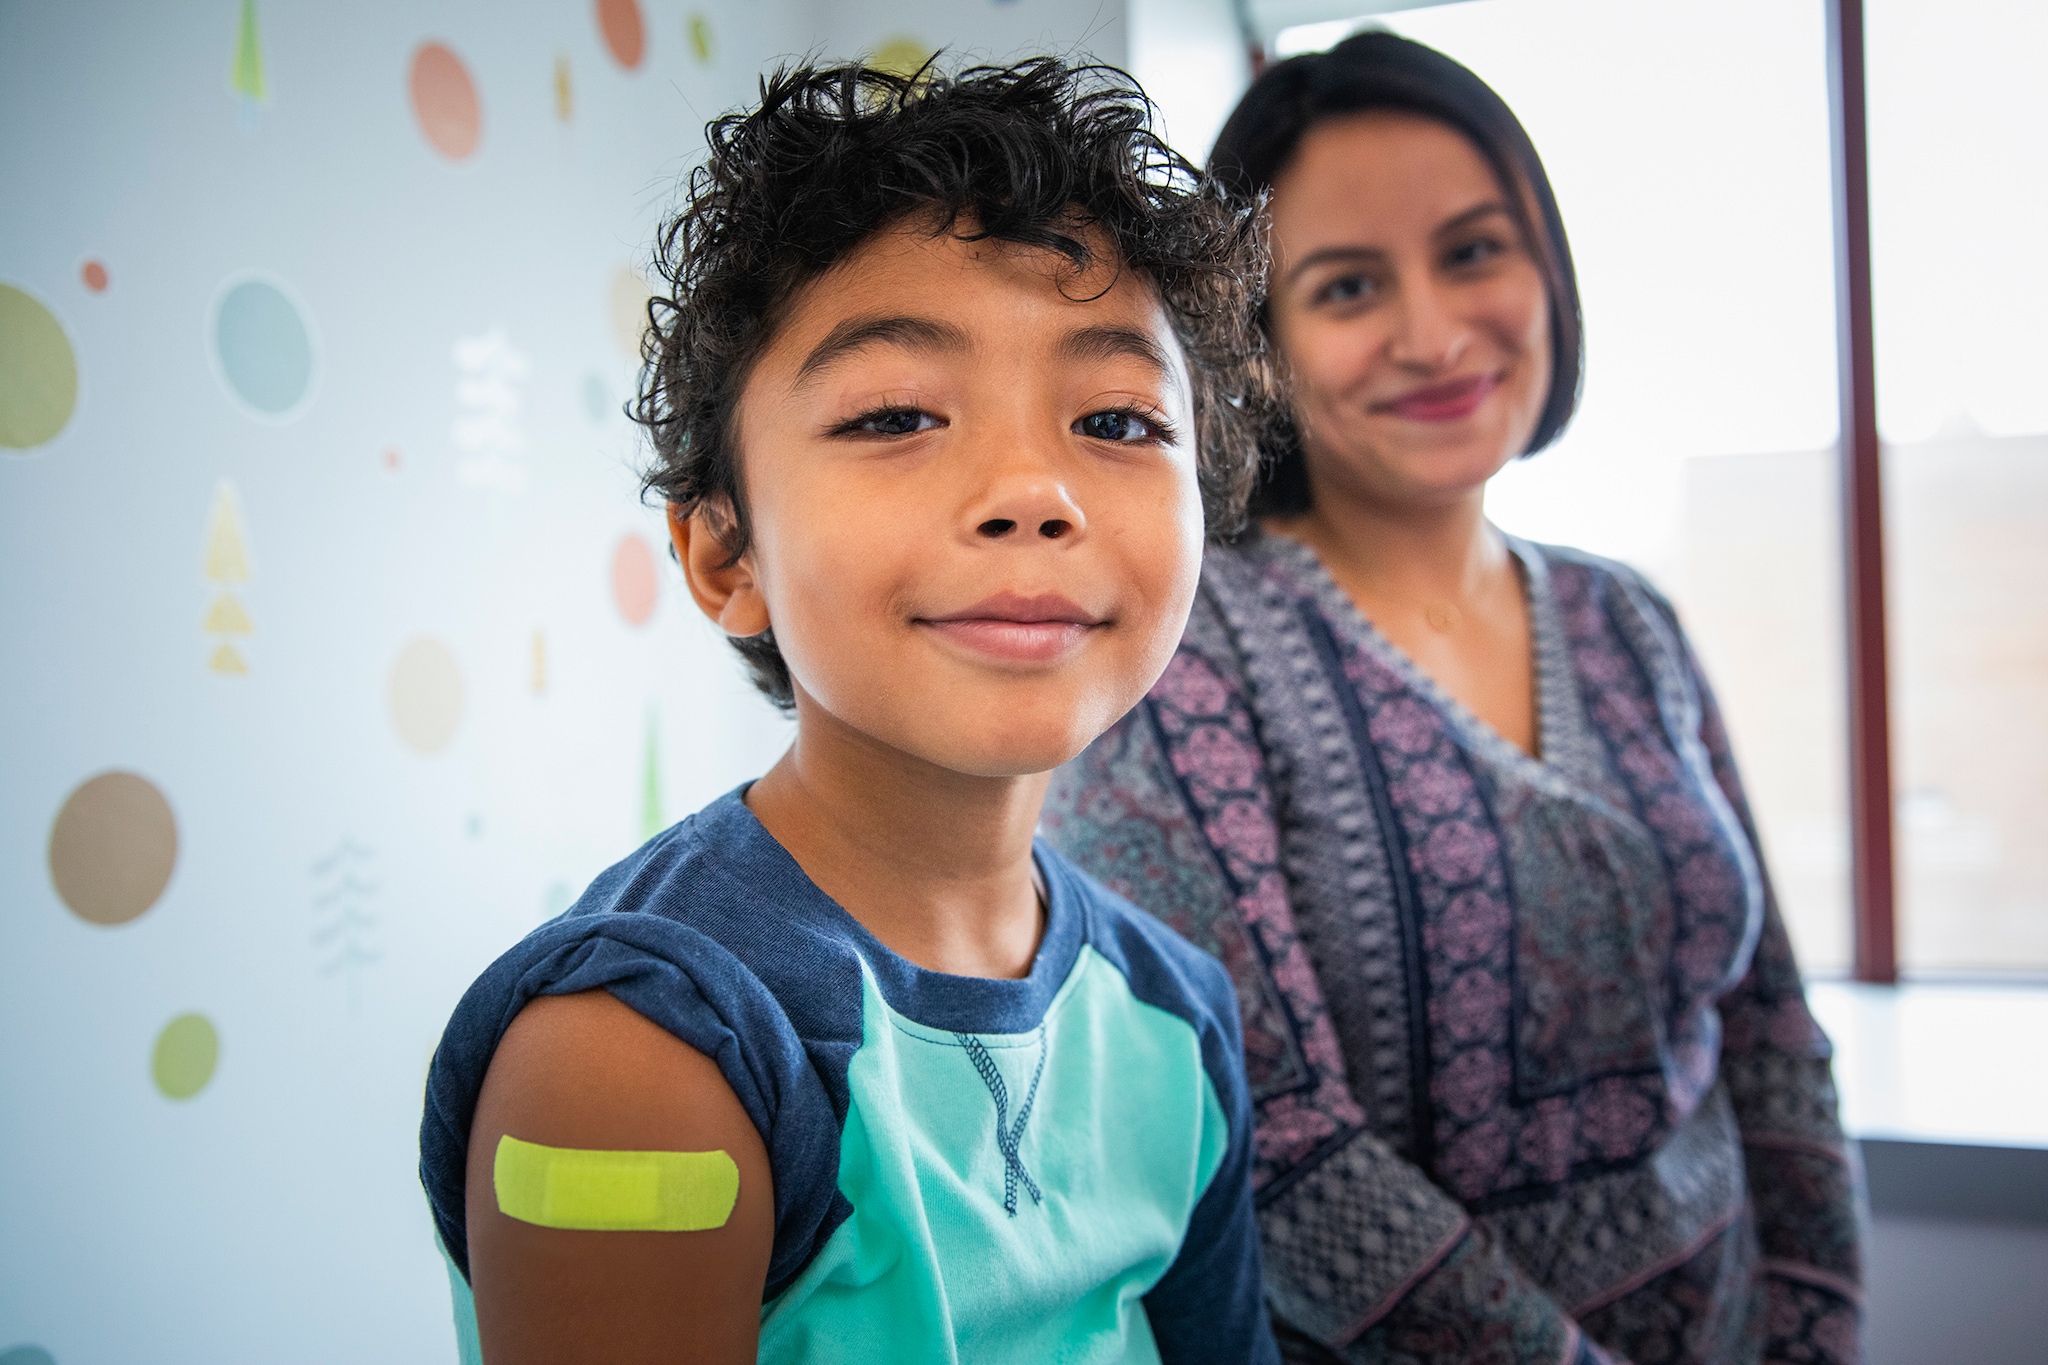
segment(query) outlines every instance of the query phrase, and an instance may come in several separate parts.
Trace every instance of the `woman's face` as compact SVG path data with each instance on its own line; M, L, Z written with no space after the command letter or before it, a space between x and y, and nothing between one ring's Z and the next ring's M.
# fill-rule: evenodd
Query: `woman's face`
M1527 446L1547 398L1552 371L1548 302L1542 274L1490 167L1466 137L1439 122L1412 114L1378 111L1324 121L1309 132L1275 184L1271 202L1275 265L1270 317L1276 339L1293 373L1295 405L1316 496L1347 495L1384 506L1439 506L1468 496Z

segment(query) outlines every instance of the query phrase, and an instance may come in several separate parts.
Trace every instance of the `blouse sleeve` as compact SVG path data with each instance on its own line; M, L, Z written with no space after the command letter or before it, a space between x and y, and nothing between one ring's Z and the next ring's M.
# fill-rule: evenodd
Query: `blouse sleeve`
M1074 862L1223 961L1239 994L1249 1083L1257 1116L1254 1179L1266 1266L1266 1296L1287 1359L1454 1365L1508 1359L1576 1365L1609 1365L1612 1359L1585 1337L1568 1313L1517 1270L1504 1249L1420 1170L1364 1128L1312 968L1296 935L1277 856L1279 837L1271 777L1258 747L1242 678L1226 659L1184 646L1150 697L1057 776L1046 807L1045 834Z
M1858 1165L1840 1124L1829 1040L1808 1009L1795 959L1767 873L1762 868L1766 917L1749 973L1719 1004L1724 1029L1721 1067L1743 1135L1749 1189L1759 1229L1767 1300L1765 1363L1848 1365L1860 1359L1861 1269ZM1761 848L1718 706L1688 645L1687 658L1702 704L1701 734L1720 786L1755 848Z

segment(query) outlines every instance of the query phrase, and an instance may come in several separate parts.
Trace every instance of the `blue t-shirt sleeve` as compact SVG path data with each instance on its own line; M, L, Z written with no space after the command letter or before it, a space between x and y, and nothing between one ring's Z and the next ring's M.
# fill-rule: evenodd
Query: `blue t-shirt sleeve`
M1253 1120L1243 1065L1241 1030L1234 990L1223 967L1183 944L1175 944L1193 960L1183 968L1202 1008L1201 1039L1204 1066L1224 1114L1229 1136L1223 1158L1194 1211L1177 1259L1143 1300L1164 1365L1278 1364L1279 1357L1263 1298L1262 1263L1250 1184Z
M464 1200L469 1135L484 1078L500 1040L522 1008L536 997L603 990L715 1062L761 1135L775 1175L776 1231L767 1284L771 1294L792 1278L839 1220L837 1185L838 1115L823 1082L785 1013L759 979L722 945L688 925L657 914L571 914L538 929L488 968L466 993L451 1018L430 1070L421 1134L421 1175L444 1247L465 1276L469 1273Z

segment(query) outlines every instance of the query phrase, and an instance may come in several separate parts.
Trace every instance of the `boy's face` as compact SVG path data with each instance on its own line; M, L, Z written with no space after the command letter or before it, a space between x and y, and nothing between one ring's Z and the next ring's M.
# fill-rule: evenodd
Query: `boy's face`
M951 771L987 777L1044 772L1070 758L1141 699L1177 647L1197 582L1204 535L1187 364L1150 286L1096 239L1096 267L1084 278L1048 252L994 242L966 243L915 224L880 234L806 289L750 376L739 405L737 427L754 543L726 581L698 597L732 635L770 627L794 677L800 720L837 726Z

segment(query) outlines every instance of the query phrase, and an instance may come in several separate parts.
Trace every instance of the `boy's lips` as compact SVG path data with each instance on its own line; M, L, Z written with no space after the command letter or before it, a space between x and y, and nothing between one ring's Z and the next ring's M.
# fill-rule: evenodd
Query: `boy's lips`
M1076 649L1090 632L1107 622L1058 594L1022 595L1004 591L952 614L918 618L916 622L959 646L996 659L1014 662L1050 662Z

